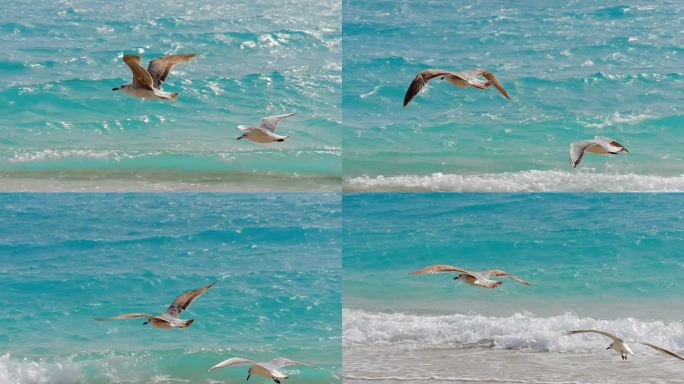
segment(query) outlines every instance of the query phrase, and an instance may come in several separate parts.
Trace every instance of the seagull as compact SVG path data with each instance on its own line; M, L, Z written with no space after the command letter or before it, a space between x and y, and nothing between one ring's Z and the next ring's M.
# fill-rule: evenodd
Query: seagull
M130 313L104 318L95 318L96 321L103 321L117 319L122 319L147 318L143 325L150 324L156 328L164 329L173 328L188 328L194 321L194 319L185 320L179 319L180 313L184 310L198 297L215 285L219 281L216 281L206 286L186 292L178 296L163 314L157 316L140 313Z
M140 98L153 98L176 101L178 97L178 92L171 93L162 90L161 87L174 65L182 63L194 58L197 54L179 54L177 55L168 55L151 60L146 71L141 65L141 60L140 56L134 55L124 55L123 60L129 67L133 75L133 82L112 89L112 91L123 90L129 95Z
M454 280L460 279L466 283L475 286L483 288L495 288L501 285L503 282L490 279L490 277L508 277L520 283L530 286L530 283L516 276L499 269L488 270L484 271L472 272L458 267L447 265L431 265L410 273L412 275L418 275L438 273L449 272L459 272L458 276L454 277Z
M274 359L269 362L256 362L249 359L238 357L233 357L216 364L208 370L211 371L221 368L233 366L247 365L250 366L248 370L247 381L253 375L258 375L270 378L276 383L280 383L280 380L288 379L288 375L280 371L280 369L287 366L295 365L310 366L306 364L280 357Z
M290 136L283 136L275 134L275 131L279 125L282 119L295 115L295 113L289 113L287 114L271 116L262 118L259 127L255 127L244 125L238 125L238 128L244 133L235 140L239 140L245 138L253 142L263 143L282 142Z
M613 139L599 136L595 136L594 140L586 140L573 143L570 145L569 154L570 163L574 169L581 161L585 151L597 154L617 154L623 152L630 153L624 146Z
M436 69L427 69L420 72L414 79L410 85L405 95L403 103L404 107L413 99L429 81L437 77L441 77L441 79L445 79L455 86L465 88L469 88L486 89L493 85L509 102L510 98L507 92L494 74L484 69L477 68L467 70L460 72L453 72ZM483 76L486 81L479 78Z
M595 330L573 330L565 333L565 335L572 335L582 333L595 333L603 335L611 339L612 343L605 349L612 349L621 354L622 360L627 360L628 355L636 356L633 352L630 346L622 339L614 335L607 332ZM680 360L684 360L684 358L672 352L665 349L649 343L643 342L637 342L640 344L648 346L660 352L664 353Z

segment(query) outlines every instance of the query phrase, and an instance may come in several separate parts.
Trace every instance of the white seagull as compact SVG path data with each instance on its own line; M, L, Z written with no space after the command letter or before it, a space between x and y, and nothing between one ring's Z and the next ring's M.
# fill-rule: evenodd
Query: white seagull
M239 140L245 138L253 142L263 143L282 142L289 137L276 134L275 131L279 125L282 119L295 115L295 113L289 113L287 114L271 116L262 118L259 127L256 127L244 125L238 125L238 128L244 133L235 140Z
M454 277L454 280L459 279L470 285L471 285L483 288L496 288L503 283L500 281L490 279L490 277L505 277L510 278L520 283L530 286L530 283L516 276L499 269L473 272L457 267L449 265L439 265L431 265L410 273L412 275L418 275L449 272L459 272L458 276Z
M595 136L594 140L587 140L576 142L571 144L569 150L569 155L570 163L574 169L581 161L585 152L586 151L597 154L617 154L623 152L630 153L623 145L612 139L599 136Z
M163 314L157 316L140 313L130 313L104 318L95 318L96 321L103 321L117 319L122 319L147 318L143 325L150 324L156 328L164 329L175 328L188 328L194 321L194 319L184 320L179 318L180 314L184 310L198 297L215 285L217 280L209 285L193 290L184 293L178 296Z
M124 55L123 60L129 67L133 75L133 82L112 89L112 91L122 90L131 96L141 98L153 98L176 101L178 97L178 92L171 93L162 90L162 85L174 65L182 63L194 58L197 54L179 54L177 55L168 55L151 60L146 71L141 65L141 60L140 56L134 55Z
M445 79L455 86L465 88L469 88L486 89L493 85L509 102L510 98L507 92L494 74L484 69L476 68L458 72L453 72L436 69L427 69L420 72L414 79L410 85L405 95L403 103L404 107L412 100L415 95L419 93L426 84L431 80L437 77L441 77L441 79ZM482 76L485 80L481 79Z
M249 366L247 380L253 375L258 375L272 379L275 383L280 383L280 380L288 379L288 375L280 371L281 368L294 365L311 366L304 363L299 362L280 357L274 359L269 362L256 362L249 359L238 357L233 357L216 364L208 370L211 371L221 368L235 366Z
M627 360L628 355L636 356L629 345L622 339L614 335L607 332L595 330L573 330L565 333L565 335L572 335L582 333L594 333L603 335L611 339L612 343L605 349L612 349L621 354L622 360ZM640 344L648 346L660 352L664 353L680 360L684 360L684 358L670 351L652 344L644 342L637 342Z

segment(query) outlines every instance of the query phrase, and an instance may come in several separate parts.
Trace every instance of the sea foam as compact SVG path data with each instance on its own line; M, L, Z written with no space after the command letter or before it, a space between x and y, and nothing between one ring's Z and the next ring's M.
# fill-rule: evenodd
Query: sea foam
M684 350L684 322L643 321L632 318L621 318L609 320L601 320L569 313L551 317L537 317L530 313L517 313L506 317L486 316L474 314L426 315L403 313L378 313L346 308L343 312L343 338L345 346L378 345L400 345L420 348L451 347L461 348L478 347L512 350L525 350L543 352L576 353L587 353L606 347L611 343L608 338L598 335L587 335L565 336L564 332L576 329L597 329L613 333L628 341L647 341L674 351ZM635 353L656 353L646 348L635 347Z
M374 191L442 191L465 192L554 192L558 191L573 192L599 191L604 192L672 192L684 190L684 175L674 176L656 176L636 174L611 174L578 172L530 170L526 171L503 173L473 174L451 174L435 173L424 175L413 175L381 176L373 177L367 176L348 178L344 179L344 190L349 191L367 192Z

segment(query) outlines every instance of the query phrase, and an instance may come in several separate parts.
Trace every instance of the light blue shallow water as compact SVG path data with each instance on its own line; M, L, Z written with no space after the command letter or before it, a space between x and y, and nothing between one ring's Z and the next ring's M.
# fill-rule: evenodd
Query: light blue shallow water
M292 378L304 383L339 382L341 352L340 327L340 196L333 194L300 195L204 194L0 194L0 318L0 383L147 383L186 382L190 383L244 382L247 368L228 369L207 373L209 367L229 356L242 356L264 361L280 355L314 364L314 368L291 367ZM92 318L130 312L162 312L179 293L207 284L217 278L221 281L190 306L182 317L196 320L188 330L161 330L142 325L142 319L95 322ZM256 377L254 382L269 382Z
M0 2L0 49L4 52L0 62L0 113L3 117L0 127L0 171L6 191L22 180L36 178L78 181L97 178L128 184L147 180L162 184L181 181L204 181L215 184L227 184L244 175L272 180L270 190L299 179L324 185L329 190L339 183L341 126L340 97L341 77L340 38L341 18L339 1L273 1L263 0L234 2L208 1L193 4L169 1L112 2L88 0L78 1ZM196 59L175 68L164 85L164 90L181 93L176 103L134 99L110 89L130 81L131 73L121 59L123 53L141 54L145 67L148 61L162 54L198 52ZM297 111L297 115L283 122L279 130L291 139L268 146L234 139L240 135L237 124L258 125L260 117Z
M366 1L346 0L343 7L343 58L344 162L345 187L350 190L561 191L684 190L682 136L684 75L682 68L684 12L677 1L634 2L519 1ZM512 95L510 104L495 90L460 89L435 79L406 107L401 107L405 91L415 75L425 68L438 68L455 71L481 66L494 72ZM586 155L579 169L572 169L568 162L568 144L598 135L615 138L630 150L629 155L609 156Z
M582 328L604 329L623 336L627 340L647 340L675 351L684 351L684 308L681 303L684 268L684 228L681 223L684 206L684 195L631 194L365 194L345 196L343 226L344 345L409 345L425 348L479 347L540 352L593 353L605 343L601 338L562 336L565 330ZM453 274L414 276L407 273L431 264L448 264L471 270L500 268L530 281L531 288L505 278L500 288L493 290L475 288L453 280Z

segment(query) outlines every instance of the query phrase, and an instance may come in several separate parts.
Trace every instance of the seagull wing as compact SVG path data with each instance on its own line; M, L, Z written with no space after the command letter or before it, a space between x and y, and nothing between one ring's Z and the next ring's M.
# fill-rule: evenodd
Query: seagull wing
M244 358L238 357L234 357L225 360L211 367L209 370L210 371L221 368L233 366L250 365L254 365L259 364L252 360Z
M427 83L427 82L436 77L442 76L448 74L454 74L450 72L442 70L434 69L428 69L422 71L414 78L406 92L403 103L404 107L418 94Z
M510 101L510 98L507 92L501 83L496 77L494 74L488 71L484 70L479 70L481 71L481 75L489 81L506 99Z
M472 275L476 277L476 278L473 282L473 284L484 288L488 288L492 289L497 287L501 285L503 283L500 281L493 280L477 275Z
M678 359L683 360L684 360L684 357L682 357L670 351L652 344L644 342L641 342L639 343L650 347L656 350L669 355Z
M607 151L611 153L617 153L622 151L629 152L624 146L613 139L605 137L599 136L595 136L595 142L603 147Z
M577 142L570 144L569 153L569 157L570 163L574 169L576 167L581 161L587 148L593 145L598 145L595 140L586 140Z
M140 56L134 55L124 55L123 60L129 67L133 75L133 83L139 86L145 87L151 89L153 85L153 81L152 77L140 64L141 60Z
M595 333L603 335L610 338L611 339L615 342L624 343L624 341L620 338L612 334L603 331L591 330L572 330L574 331L569 331L564 334L567 335L572 335L582 333Z
M156 317L152 315L140 313L129 313L125 314L122 314L114 316L102 318L94 318L94 320L99 321L105 321L117 319L128 319L143 318L148 318L148 319Z
M437 264L439 265L434 265L428 266L423 268L409 273L409 274L414 275L418 275L438 273L449 272L454 272L465 273L470 274L470 272L461 268L453 266L447 265L443 265Z
M195 57L197 55L193 53L194 54L183 54L169 55L157 58L153 60L149 63L147 71L150 74L154 81L153 87L160 89L162 84L167 77L173 66L187 61Z
M282 119L295 115L295 113L289 113L287 114L277 115L265 117L261 119L260 126L262 128L269 129L272 133L276 130Z
M296 361L281 357L279 357L270 361L268 364L276 368L277 369L287 366L299 365L304 366L310 366L308 364Z
M214 281L214 282L206 286L186 292L178 296L171 305L167 308L166 313L174 317L178 317L182 311L186 309L196 298L203 294L217 283L219 281Z
M493 269L495 270L490 270L482 272L481 274L486 276L507 277L512 279L522 284L526 285L531 286L531 284L525 280L522 279L516 276L499 269Z

